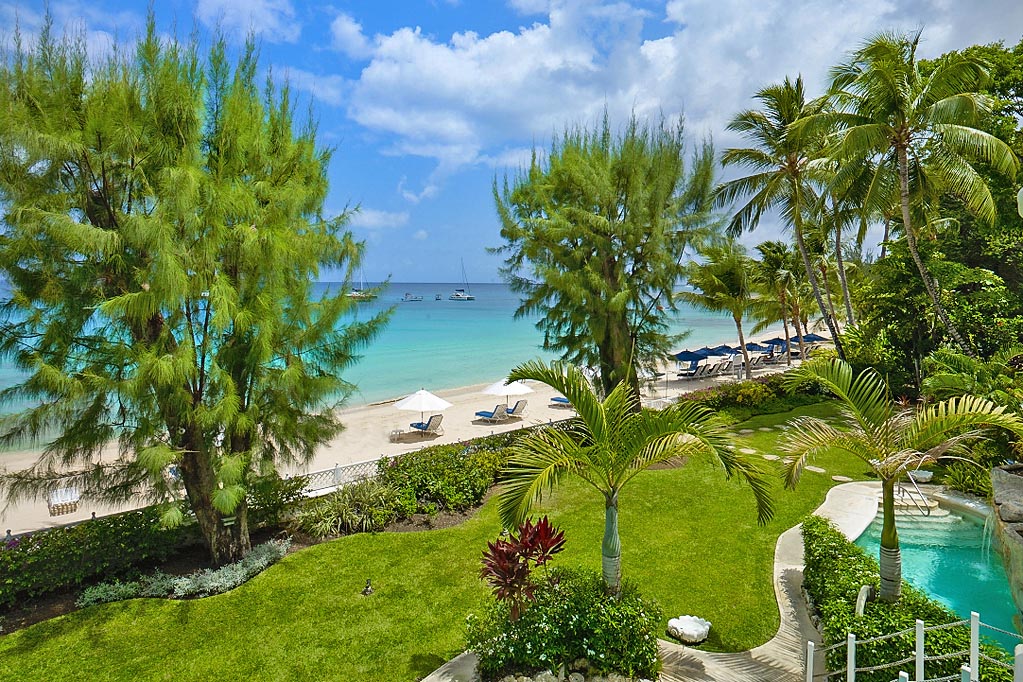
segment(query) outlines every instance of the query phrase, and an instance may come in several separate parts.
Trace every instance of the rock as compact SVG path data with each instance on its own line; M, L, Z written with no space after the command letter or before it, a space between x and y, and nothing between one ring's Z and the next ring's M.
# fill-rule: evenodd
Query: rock
M669 620L667 628L669 635L687 644L695 644L704 641L708 636L711 623L705 619L689 615L685 615Z
M778 461L781 459L779 456L771 454L765 454L764 456L763 454L763 459L769 461Z
M996 504L1002 505L1009 503L1023 504L1023 477L1009 473L999 468L996 468L991 471L991 480L993 492L993 497Z
M839 475L833 475L831 478L833 481L843 483L848 482L852 482L853 479L847 476Z
M1023 505L1015 502L1007 502L999 506L998 513L1003 521L1007 523L1018 523L1023 522Z
M745 428L738 431L740 432L738 433L746 435L755 433L754 429Z
M757 454L757 450L756 450L752 448L739 448L739 452L743 454L751 455L753 454Z
M585 678L581 673L577 672L572 672L568 677L568 682L585 682Z
M589 668L589 663L587 659L582 657L575 660L569 667L570 670L575 671L585 671Z
M533 681L536 682L558 682L557 676L548 671L544 671L534 676Z
M773 428L768 426L761 426L763 427L758 427L758 431L764 432L768 432L773 431Z
M909 475L912 480L918 483L928 483L933 477L933 472L926 470L915 470L909 472Z
M627 678L619 674L615 673L611 673L606 677L607 682L628 682Z
M805 466L804 469L811 472L822 474L826 473L826 470L822 468L814 466Z

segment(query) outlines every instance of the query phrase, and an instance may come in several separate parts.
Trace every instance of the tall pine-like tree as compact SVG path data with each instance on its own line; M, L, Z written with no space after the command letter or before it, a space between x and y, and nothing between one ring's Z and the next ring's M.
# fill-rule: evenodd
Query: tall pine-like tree
M700 243L713 232L710 195L713 181L713 151L708 143L694 155L692 169L685 168L683 124L648 127L633 119L619 136L613 133L606 117L594 130L576 129L565 132L543 159L535 152L529 169L493 189L505 245L495 251L506 255L502 274L522 299L517 315L539 315L538 328L544 332L545 347L559 352L566 361L599 368L603 394L608 394L621 382L627 383L638 397L637 369L665 356L673 339L667 334L666 314L675 307L672 291L681 274L681 260L686 247Z
M204 60L196 45L159 40L152 18L134 50L97 62L89 59L79 36L54 37L48 22L32 50L19 44L0 67L0 192L6 228L0 239L0 268L10 285L0 322L0 351L29 375L1 397L34 405L4 421L3 443L43 442L44 450L33 468L0 477L9 499L44 494L57 480L77 488L85 498L119 501L142 498L165 503L167 521L180 520L182 505L193 513L215 564L237 559L250 548L245 497L251 476L310 459L316 447L342 431L336 408L352 388L339 376L386 320L384 316L346 324L351 303L343 291L319 296L313 283L326 267L350 277L363 249L344 228L348 215L327 219L322 212L331 153L317 145L314 124L296 125L289 90L258 85L256 47L249 42L232 66L223 40L217 40ZM181 480L166 475L173 464Z

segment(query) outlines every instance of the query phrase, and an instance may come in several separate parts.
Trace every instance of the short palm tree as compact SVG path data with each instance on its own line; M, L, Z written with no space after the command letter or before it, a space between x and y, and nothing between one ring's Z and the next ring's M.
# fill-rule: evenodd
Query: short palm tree
M834 156L843 160L868 158L876 160L876 173L896 175L903 226L909 250L939 319L966 354L974 354L946 313L934 281L920 255L911 213L911 193L921 200L940 193L954 195L979 217L993 223L995 216L994 200L983 178L970 163L981 160L998 172L1014 177L1019 163L1009 146L992 135L973 127L984 113L992 111L993 99L975 91L988 77L984 66L973 58L953 53L939 59L929 73L922 73L916 58L920 32L910 36L882 32L869 39L846 63L833 69L831 93L839 111L815 117L841 127ZM880 202L890 202L889 181L871 183L881 190ZM820 129L815 124L801 130Z
M709 247L700 252L704 262L690 262L683 273L688 283L695 291L677 291L675 297L698 308L715 312L726 312L730 314L736 326L740 348L744 361L747 379L752 379L750 362L744 334L743 320L753 314L758 293L753 275L753 261L746 253L744 247L733 238L727 238L722 245Z
M792 253L786 243L781 241L765 241L755 247L762 257L754 263L753 274L754 281L765 295L759 302L754 311L760 321L753 329L753 334L761 331L779 320L783 323L787 364L791 365L791 349L789 323L792 313L791 301L796 279L793 273L795 265Z
M844 353L839 333L828 313L804 238L803 215L816 200L815 185L822 185L827 180L827 163L821 159L823 136L810 128L797 132L794 124L803 119L821 114L822 102L807 101L801 76L794 81L786 78L783 83L765 87L754 96L762 105L762 110L749 110L736 114L727 129L740 133L755 146L747 148L734 148L726 150L722 158L723 165L741 165L753 170L751 174L722 184L715 192L719 202L730 203L742 197L749 197L730 221L729 230L733 235L755 228L764 212L780 207L785 220L792 226L797 248L822 316L826 320L840 358Z
M985 427L1001 427L1023 436L1023 420L991 402L974 396L958 397L915 410L901 409L894 402L884 381L873 369L865 370L854 378L851 367L844 361L834 358L808 362L791 372L787 381L791 387L810 380L821 383L843 403L841 429L816 418L801 417L794 420L782 447L789 455L784 462L786 487L794 488L808 459L826 451L839 451L857 458L869 465L881 481L883 521L879 562L881 575L880 600L896 602L901 594L901 556L894 512L895 485L907 471L943 458L955 457L969 440L977 438Z
M574 366L558 362L547 365L537 360L521 365L510 373L509 381L526 379L540 381L561 392L571 403L579 415L567 428L550 427L532 431L518 440L510 449L509 463L502 477L499 510L504 527L513 528L525 519L532 505L568 475L575 475L597 490L605 500L605 530L602 545L602 569L604 581L613 592L619 590L621 574L618 517L619 492L640 472L657 463L702 455L713 457L722 463L727 476L737 474L749 482L755 496L759 522L764 523L773 515L768 486L760 470L737 453L727 448L725 432L710 410L692 403L675 404L659 411L639 411L635 396L624 383L618 384L603 400L599 399L579 369Z

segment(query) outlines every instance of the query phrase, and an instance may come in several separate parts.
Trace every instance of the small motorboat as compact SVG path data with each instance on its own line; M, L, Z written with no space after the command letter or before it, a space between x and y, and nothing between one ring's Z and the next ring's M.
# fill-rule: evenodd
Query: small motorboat
M423 296L419 295L414 295L410 293L405 293L401 301L404 302L419 302L423 301Z

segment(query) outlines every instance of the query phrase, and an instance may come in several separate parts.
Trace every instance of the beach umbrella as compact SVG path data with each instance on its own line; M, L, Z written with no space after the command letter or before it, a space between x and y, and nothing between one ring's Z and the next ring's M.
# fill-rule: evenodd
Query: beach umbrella
M410 395L395 403L395 408L400 410L421 412L421 421L424 421L424 415L426 411L441 411L452 406L452 404L424 389L420 390Z
M488 395L506 396L506 402L510 402L510 397L532 393L533 389L521 381L515 381L507 384L505 380L500 380L482 390L481 393Z
M711 354L733 354L737 351L735 349L725 344L720 345L712 348L708 348Z
M679 362L689 362L698 361L707 358L710 353L705 350L689 351L691 350L683 350L670 355Z
M804 342L815 343L828 342L830 339L827 338L814 333L804 335Z
M746 350L756 352L766 352L770 349L767 346L758 344L756 343L750 342L745 345Z
M762 342L761 343L766 346L778 346L787 347L788 343L786 340L780 337L776 337Z

